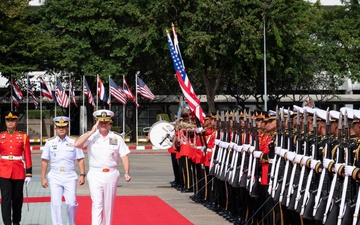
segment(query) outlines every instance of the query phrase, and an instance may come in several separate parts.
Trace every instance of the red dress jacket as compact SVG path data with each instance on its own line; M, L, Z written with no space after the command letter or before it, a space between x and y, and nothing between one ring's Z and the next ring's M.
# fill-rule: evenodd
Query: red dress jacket
M0 133L0 177L3 178L18 180L25 179L25 176L32 176L32 163L30 147L30 142L27 134L19 131L15 131L15 132L11 134L5 131ZM21 155L22 159L18 159Z

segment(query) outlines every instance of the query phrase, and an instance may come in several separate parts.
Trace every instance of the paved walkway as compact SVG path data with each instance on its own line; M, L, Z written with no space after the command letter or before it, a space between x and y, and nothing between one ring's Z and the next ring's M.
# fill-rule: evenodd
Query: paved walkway
M189 199L192 193L182 193L170 187L169 183L173 178L170 155L164 150L157 150L145 151L132 151L129 156L131 165L131 169L130 173L132 177L132 181L128 183L124 182L122 174L118 186L117 195L126 196L157 196L175 209L195 225L214 225L231 224L220 216L201 205L196 203ZM29 203L29 211L27 208L26 198L23 206L22 225L51 225L50 202L33 203ZM33 178L28 187L29 197L37 197L50 196L50 188L45 189L41 187L40 170L41 172L41 161L40 157L41 151L33 151ZM89 189L86 183L84 186L78 186L78 196L89 196ZM65 215L65 208L63 208L63 221L66 222ZM122 166L120 165L119 169L122 173ZM25 189L24 196L26 196ZM87 169L87 160L86 167Z

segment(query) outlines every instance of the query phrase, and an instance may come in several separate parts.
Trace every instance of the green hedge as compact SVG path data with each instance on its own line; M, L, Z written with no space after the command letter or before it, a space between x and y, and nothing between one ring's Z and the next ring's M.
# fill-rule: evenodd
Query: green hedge
M49 119L50 117L50 110L41 110L43 111L37 110L28 110L28 119L40 119L40 112L42 112L42 118L45 119ZM62 110L57 110L56 113L57 116L66 116Z
M157 114L156 119L156 121L159 121L161 117L161 120L166 120L164 121L170 122L170 119L168 114Z

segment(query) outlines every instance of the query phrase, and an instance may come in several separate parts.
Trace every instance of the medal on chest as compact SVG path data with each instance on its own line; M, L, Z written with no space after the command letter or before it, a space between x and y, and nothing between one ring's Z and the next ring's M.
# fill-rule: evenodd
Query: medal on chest
M109 138L109 145L117 145L118 143L118 139L116 138Z

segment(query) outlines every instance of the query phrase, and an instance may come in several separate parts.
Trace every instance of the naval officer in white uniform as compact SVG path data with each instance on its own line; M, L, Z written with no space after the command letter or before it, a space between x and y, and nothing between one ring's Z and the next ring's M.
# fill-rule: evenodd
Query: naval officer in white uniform
M75 143L75 147L82 148L87 146L89 161L89 170L87 176L92 202L92 225L111 225L112 223L114 203L116 195L117 186L120 175L118 168L118 159L121 158L124 170L124 176L126 181L129 182L131 178L129 174L130 166L129 160L127 155L130 151L123 139L119 134L115 133L110 130L111 124L111 119L115 114L109 110L96 110L93 114L97 121L90 131L89 131L77 139Z
M67 225L75 225L75 218L78 206L76 199L77 187L77 183L82 186L85 182L85 174L84 155L82 149L74 147L75 139L68 136L70 118L63 116L53 118L56 128L56 136L49 139L45 145L41 156L42 160L41 173L41 181L44 188L50 186L51 196L51 207L52 225L63 225L62 218L62 196L64 196L65 200L67 216ZM75 170L76 160L78 163L80 173L79 178ZM50 170L47 175L48 181L46 178L46 172L50 161Z

